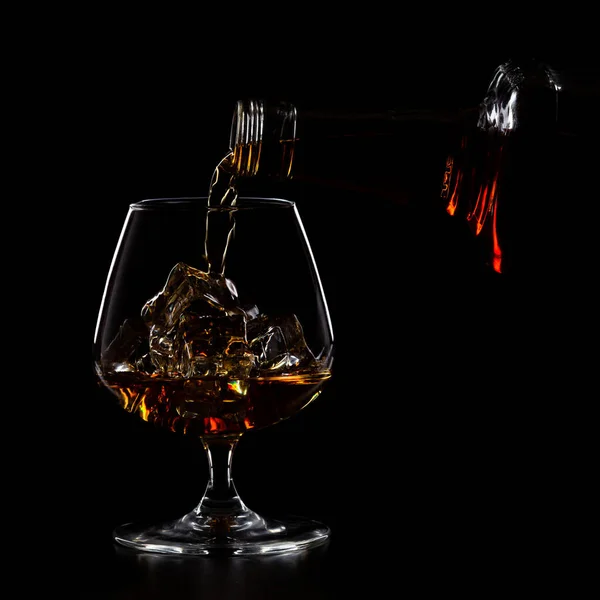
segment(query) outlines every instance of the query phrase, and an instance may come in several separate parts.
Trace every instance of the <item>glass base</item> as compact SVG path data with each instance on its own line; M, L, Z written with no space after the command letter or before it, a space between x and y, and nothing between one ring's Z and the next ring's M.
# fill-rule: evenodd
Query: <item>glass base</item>
M219 517L201 515L194 511L181 518L155 525L130 523L117 527L113 533L113 539L123 546L147 552L176 555L257 555L287 553L315 547L325 543L330 535L330 530L326 525L312 520L290 515L280 519L266 519L251 511L246 512L243 518L227 516Z

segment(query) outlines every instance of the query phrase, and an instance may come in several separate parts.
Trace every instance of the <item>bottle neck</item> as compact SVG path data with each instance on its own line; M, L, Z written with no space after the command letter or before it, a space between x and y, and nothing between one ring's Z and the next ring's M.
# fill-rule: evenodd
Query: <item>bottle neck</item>
M232 121L230 136L231 166L237 177L253 177L257 175L286 179L291 176L293 166L297 115L296 107L292 104L283 102L268 104L261 100L237 101Z

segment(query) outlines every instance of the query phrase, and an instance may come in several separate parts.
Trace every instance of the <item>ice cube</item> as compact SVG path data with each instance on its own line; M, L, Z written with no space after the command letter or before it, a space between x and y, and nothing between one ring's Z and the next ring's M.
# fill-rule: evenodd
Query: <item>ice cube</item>
M247 319L248 320L253 319L259 316L260 312L259 308L255 305L246 305L242 309Z
M165 374L176 374L178 371L178 358L175 352L175 339L177 335L177 325L168 329L164 328L159 325L152 325L150 329L149 336L150 359L154 366L160 371Z
M223 276L212 273L206 273L180 262L173 267L162 290L145 304L141 314L143 319L150 328L149 339L150 356L153 364L162 372L172 374L180 373L188 377L221 373L219 353L212 357L208 354L214 344L207 336L205 319L233 316L242 318L244 312L239 305L235 284ZM197 334L193 333L197 321L200 329ZM181 337L187 334L191 341L187 342Z
M239 314L241 310L237 298L237 291L233 282L221 275L206 273L180 262L173 267L162 290L145 304L142 310L142 317L145 321L166 331L175 325L183 312L194 302L194 311L203 314L213 314L223 312L230 314Z
M149 352L148 352L142 356L135 361L135 370L139 373L147 375L151 375L156 372L156 367L152 361L151 357ZM145 347L149 346L146 342Z
M271 317L263 314L247 322L247 333L249 346L255 357L255 362L259 372L286 372L300 370L313 364L315 359L305 340L302 327L296 315Z
M109 371L120 372L136 371L136 363L141 357L143 353L148 351L148 328L141 318L129 318L120 327L118 333L108 346L104 352L102 358L103 367Z
M244 315L204 316L188 312L181 316L175 337L175 354L178 358L178 369L184 377L225 376L237 378L247 377L253 365L254 357L246 341L246 321Z
M211 399L219 387L223 401L232 401L236 398L245 396L244 381L251 375L297 372L315 365L315 359L305 340L301 324L295 315L271 317L261 313L256 305L240 305L234 283L221 275L201 271L179 262L172 269L162 290L143 305L140 318L126 321L102 358L112 371L131 371L192 379L207 377L225 378L226 383L215 384L215 390L202 389L205 399Z

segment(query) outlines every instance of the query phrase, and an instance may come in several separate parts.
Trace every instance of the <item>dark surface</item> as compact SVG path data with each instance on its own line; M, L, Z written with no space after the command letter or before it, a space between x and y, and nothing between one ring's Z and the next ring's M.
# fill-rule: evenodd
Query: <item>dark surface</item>
M454 130L443 124L399 128L398 143L387 145L383 163L365 152L365 170L386 169L385 190L373 185L382 178L361 179L353 168L337 183L265 182L264 193L296 199L321 272L336 336L334 378L317 401L293 419L243 438L236 452L233 474L242 499L256 512L285 510L326 522L333 532L328 546L296 556L240 559L183 559L137 554L112 546L111 529L124 521L178 516L198 504L207 481L207 466L200 442L159 431L121 412L95 382L84 347L90 345L106 274L129 202L151 197L205 194L213 167L226 149L232 104L254 87L239 86L206 96L173 84L152 86L145 72L120 69L96 88L93 130L99 142L82 174L81 201L90 201L75 238L86 258L85 277L90 315L80 315L81 361L72 367L89 372L90 378L64 390L53 447L58 449L57 508L62 552L49 550L39 559L50 567L53 593L84 600L154 598L345 598L352 590L378 599L390 595L390 585L422 595L439 591L512 590L518 576L527 575L528 590L574 582L589 569L584 556L572 561L586 528L587 476L584 465L591 441L579 426L589 395L586 375L597 370L579 344L593 322L587 273L598 273L590 254L596 235L583 226L584 241L573 232L596 187L588 147L594 133L572 140L568 159L550 166L570 192L558 251L577 265L573 277L500 279L483 267L466 231L448 218L438 203L437 184ZM403 79L415 82L404 95L385 82L370 103L451 112L477 105L501 56L468 63L407 65ZM337 103L340 94L349 106L368 102L341 85L324 95L284 77L280 88L292 101ZM597 90L593 69L575 69L578 93L569 101L584 113ZM540 189L554 210L560 199L552 183L542 179ZM422 75L428 67L446 81L441 88ZM374 89L372 73L357 87Z

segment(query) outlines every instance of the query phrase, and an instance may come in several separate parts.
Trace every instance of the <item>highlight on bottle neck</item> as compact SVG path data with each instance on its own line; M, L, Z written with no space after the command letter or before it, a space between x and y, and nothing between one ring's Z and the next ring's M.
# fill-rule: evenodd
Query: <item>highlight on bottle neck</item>
M233 154L232 161L234 169L239 176L254 176L259 173L284 179L291 178L296 136L297 110L292 103L282 102L271 105L262 100L249 99L237 101L234 111L230 134L230 149Z

